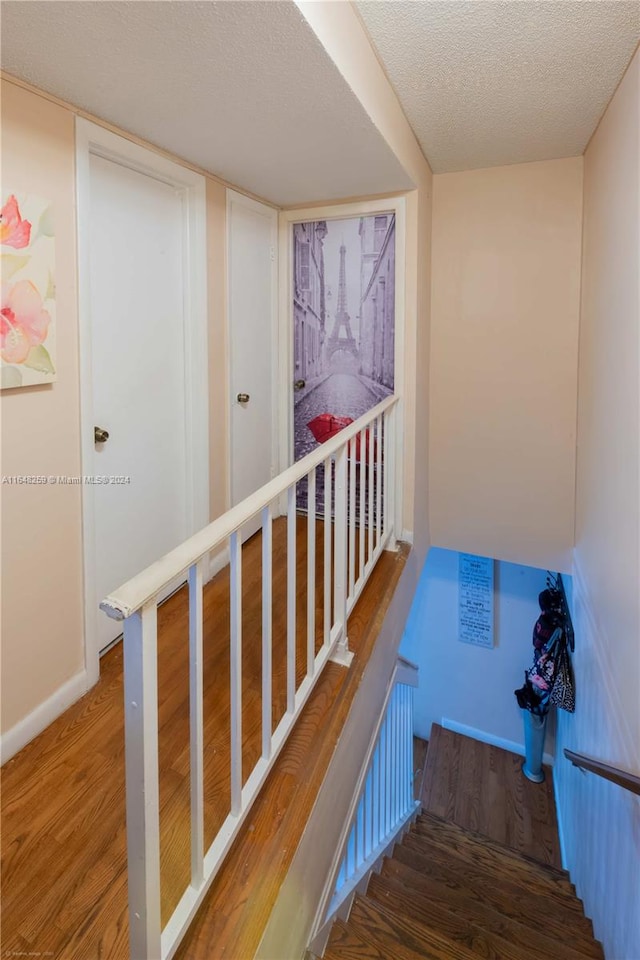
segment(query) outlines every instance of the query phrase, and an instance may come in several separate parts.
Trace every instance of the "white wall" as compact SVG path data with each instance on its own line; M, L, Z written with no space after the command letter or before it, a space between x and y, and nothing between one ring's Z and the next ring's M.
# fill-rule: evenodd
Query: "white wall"
M401 645L401 654L419 665L419 687L414 699L414 731L418 736L428 739L432 722L442 723L443 719L474 729L508 749L523 752L524 745L522 716L513 691L524 683L524 670L531 665L533 653L532 634L534 624L539 615L538 595L546 584L546 571L499 561L495 565L494 590L495 645L493 649L482 648L458 641L458 552L431 547L422 572ZM545 749L547 753L553 753L553 725L549 724Z
M564 747L640 772L640 314L638 272L640 260L640 57L637 53L586 152L584 171L584 229L579 363L576 540L574 580L575 666L577 699L575 716L561 715L558 731L558 758L555 777L565 861L609 960L631 960L640 957L640 800L593 775L583 775L562 758Z

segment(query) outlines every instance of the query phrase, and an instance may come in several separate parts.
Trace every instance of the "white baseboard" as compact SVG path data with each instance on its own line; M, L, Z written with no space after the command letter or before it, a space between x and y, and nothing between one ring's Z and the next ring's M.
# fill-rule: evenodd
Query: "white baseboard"
M521 756L525 756L525 750L523 745L514 741L499 737L481 730L468 726L446 718L442 718L441 724L443 728L453 731L468 737L503 749ZM554 763L554 757L546 752L543 755L543 762L552 767Z
M0 737L0 763L4 764L32 740L42 732L69 707L87 692L90 685L87 671L83 670L63 684L56 692Z

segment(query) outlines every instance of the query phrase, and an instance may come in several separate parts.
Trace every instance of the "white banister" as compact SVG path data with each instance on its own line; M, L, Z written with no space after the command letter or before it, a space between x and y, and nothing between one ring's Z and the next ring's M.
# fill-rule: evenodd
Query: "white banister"
M232 533L240 528L262 510L265 505L274 501L294 484L307 476L311 469L334 457L350 438L373 422L378 414L394 407L398 401L398 397L390 396L318 448L285 470L250 496L111 593L100 604L100 608L109 616L115 619L123 619L157 596L168 583L187 571L189 567L228 539Z
M315 562L316 558L316 468L309 473L308 490L307 546L307 676L312 677L315 670L315 639L316 627L315 622L316 566Z
M190 646L189 669L190 703L190 760L191 826L191 882L195 887L203 882L204 838L204 777L203 773L204 759L203 688L203 562L201 559L189 569L189 642Z
M124 619L126 780L130 948L132 960L171 960L322 671L330 658L348 667L351 660L347 635L347 620L383 549L395 546L395 503L388 499L393 488L394 409L398 399L391 396L244 501L112 593L100 605L114 619ZM190 881L163 930L161 921L157 660L158 656L157 599L182 577L188 582L189 636ZM229 548L229 712L230 748L227 774L230 791L222 826L206 850L204 836L204 760L208 745L205 740L203 676L207 637L204 627L204 593L210 553ZM243 527L256 516L260 517L262 594L259 650L261 658L260 754L251 770L243 756L243 657L254 650L250 634L243 639ZM380 792L389 788L385 759L375 758L355 831L347 846L345 876L350 876L373 851L380 828L385 826L390 800L383 802ZM282 583L283 576L274 577L274 513L286 550L286 646L273 644L274 583ZM286 709L274 725L273 675L286 676ZM395 719L384 726L385 755L397 752L404 727ZM304 669L297 670L298 621L306 623ZM299 483L306 485L306 528L299 516L297 494ZM319 589L323 591L323 622L321 632L315 607ZM306 538L306 563L297 564L299 527L302 544ZM298 611L298 595L302 596L306 579L306 609ZM318 522L324 522L324 536L318 534ZM316 654L316 634L323 638Z
M128 732L125 759L128 877L131 958L153 958L161 955L159 793L157 660L157 608L155 603L149 603L125 620L124 637L126 668L124 681L125 725Z
M272 507L270 503L263 508L262 520L262 758L268 761L271 755L272 737L272 587L272 554L273 548Z
M238 815L241 808L242 782L242 558L240 532L235 530L230 539L230 701L231 723L230 727L231 745L231 815Z
M369 873L378 867L383 857L416 816L420 805L413 797L413 689L417 684L417 667L399 658L391 681L354 796L351 809L325 890L324 896L310 940L309 950L321 956L334 919L339 912L342 917L357 889L364 889Z

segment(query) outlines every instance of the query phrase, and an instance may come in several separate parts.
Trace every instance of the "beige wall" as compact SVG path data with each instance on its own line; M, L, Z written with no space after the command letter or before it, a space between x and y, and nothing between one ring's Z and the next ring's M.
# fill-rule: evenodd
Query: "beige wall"
M2 188L36 194L54 202L56 231L57 362L58 380L55 384L4 391L1 399L2 475L80 475L80 450L77 287L75 231L74 115L12 84L2 82ZM2 505L2 732L6 732L84 668L81 500L81 489L74 486L1 486Z
M640 475L640 299L639 286L640 246L640 57L637 53L585 154L584 189L583 279L579 363L576 540L574 582L576 714L560 716L558 744L640 773ZM567 865L608 957L640 957L640 807L635 797L595 776L583 776L564 759L560 750L555 775Z
M2 697L1 728L3 736L12 731L5 745L23 737L20 725L37 710L39 718L26 720L28 724L47 722L83 691L84 656L81 488L74 486L1 486L2 503ZM75 149L73 109L3 78L2 83L2 189L31 192L54 201L56 229L57 335L58 380L55 384L1 392L0 403L2 423L2 475L81 475L75 201ZM209 270L210 445L211 519L225 511L228 495L226 328L226 190L223 183L207 177L207 235ZM65 690L69 691L48 710L47 701Z
M582 201L582 158L572 158L434 176L430 445L430 526L433 545L534 566L570 571L574 529L575 438Z

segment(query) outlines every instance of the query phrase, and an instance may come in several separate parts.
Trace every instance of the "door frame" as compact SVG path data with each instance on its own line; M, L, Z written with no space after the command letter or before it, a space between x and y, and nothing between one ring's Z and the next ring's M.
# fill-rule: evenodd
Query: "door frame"
M76 117L76 176L81 445L82 476L92 474L94 447L92 431L94 426L92 370L90 262L90 159L93 154L173 186L182 198L184 257L183 261L185 369L187 532L191 535L209 523L209 423L206 210L206 180L203 176L142 145L127 139L81 117ZM100 673L96 623L100 613L95 578L95 505L93 484L82 484L85 662L89 686L98 681Z
M294 319L292 290L293 264L292 224L303 221L348 219L388 212L395 213L396 247L395 251L396 261L394 344L394 395L398 397L397 412L395 456L396 471L403 465L405 416L404 392L405 386L405 347L406 205L404 195L372 200L330 204L283 210L279 216L279 339L280 368L278 407L280 416L279 431L279 470L283 471L293 463L294 451L293 394ZM403 478L398 474L395 485L395 539L402 540L403 494Z
M228 441L228 474L229 508L234 504L233 487L234 475L232 422L234 399L232 395L234 345L230 279L231 267L231 224L232 208L234 204L244 207L271 219L271 266L270 341L272 345L271 360L271 452L270 477L273 478L279 471L280 447L278 436L280 419L278 407L280 396L279 384L280 378L280 348L279 343L280 327L278 321L279 281L278 256L278 210L268 204L260 202L230 188L226 189L226 213L227 217L226 242L227 259L226 270L227 293L226 316L226 329L228 349L227 365L228 373L227 433Z

